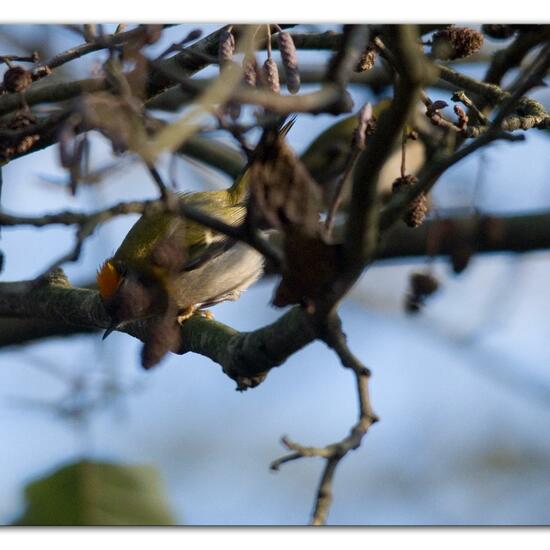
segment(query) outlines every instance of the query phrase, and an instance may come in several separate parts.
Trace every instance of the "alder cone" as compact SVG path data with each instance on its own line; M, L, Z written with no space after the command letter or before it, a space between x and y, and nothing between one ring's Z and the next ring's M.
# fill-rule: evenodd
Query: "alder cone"
M452 27L437 32L433 35L432 42L432 51L435 56L440 59L452 60L467 57L479 50L482 46L484 41L484 37L482 33L474 29L463 27Z
M404 220L407 225L412 228L417 228L423 223L429 210L429 205L428 198L425 193L422 193L410 203L407 211L404 216Z
M3 86L7 91L12 93L21 92L27 88L32 82L32 76L31 72L19 66L15 66L8 69L5 73L3 79Z
M363 53L355 68L355 72L365 72L373 68L377 57L377 51L373 46L369 45Z
M421 225L424 221L429 210L429 201L427 195L423 192L409 203L407 210L403 216L403 220L410 228L415 228ZM409 174L398 178L392 183L392 192L396 193L417 183L418 179L414 176Z
M471 245L467 243L460 243L454 247L451 253L451 265L454 273L458 275L464 271L468 267L469 263L474 251Z
M410 275L409 280L410 291L405 297L405 311L410 314L418 314L425 305L426 298L430 296L438 290L439 286L438 280L430 273L417 272Z
M414 175L409 174L407 175L396 178L392 185L392 191L395 193L399 192L402 189L407 188L413 185L419 181Z
M423 304L410 294L407 294L405 298L405 309L406 313L411 314L416 314L420 312L422 308Z
M436 292L439 287L439 282L432 274L428 273L420 273L412 273L410 277L410 281L411 289L414 295L420 297L429 296L435 292Z
M0 142L0 159L5 160L10 158L17 154L23 154L30 150L40 138L40 134L29 134L18 138L6 138ZM19 111L8 124L8 128L11 130L22 130L22 129L36 124L36 120L30 112L24 111Z

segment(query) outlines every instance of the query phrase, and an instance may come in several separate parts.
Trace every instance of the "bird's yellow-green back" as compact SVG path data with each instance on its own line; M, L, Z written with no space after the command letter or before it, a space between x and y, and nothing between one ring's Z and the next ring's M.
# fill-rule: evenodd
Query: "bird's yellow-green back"
M163 285L167 282L167 271L152 260L152 254L157 249L157 245L168 239L177 245L181 244L182 257L186 257L182 269L199 265L221 253L226 249L227 237L197 223L174 214L163 212L142 216L130 230L113 257L106 261L98 272L97 280L102 298L109 300L116 292L125 274L129 270L143 274L153 278ZM238 225L243 221L246 211L246 198L248 194L250 164L229 188L223 190L185 193L181 193L180 197L190 205L201 211L230 225ZM284 124L282 119L264 131L261 142L265 146L273 134L285 135L293 125L293 120Z
M351 148L352 139L354 131L357 126L357 114L343 118L343 119L330 126L314 139L300 158L312 176L318 183L323 184L329 182L344 171ZM391 99L383 98L373 108L373 115L378 118L382 112L391 105Z
M213 240L214 231L190 220L186 220L175 214L161 212L141 217L133 226L116 252L113 259L125 262L141 268L146 268L150 263L150 255L159 241L169 237L177 242L181 242L183 248L190 250L199 248ZM228 190L221 190L191 193L184 193L180 195L187 203L203 212L219 219L230 225L237 225L243 220L245 213L245 206L241 203L236 202Z

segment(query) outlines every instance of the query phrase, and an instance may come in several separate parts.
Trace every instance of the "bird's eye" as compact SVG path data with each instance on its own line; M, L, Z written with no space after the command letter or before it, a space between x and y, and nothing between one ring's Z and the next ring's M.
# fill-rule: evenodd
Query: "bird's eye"
M126 276L128 272L126 265L122 262L119 261L114 264L118 273L121 278Z

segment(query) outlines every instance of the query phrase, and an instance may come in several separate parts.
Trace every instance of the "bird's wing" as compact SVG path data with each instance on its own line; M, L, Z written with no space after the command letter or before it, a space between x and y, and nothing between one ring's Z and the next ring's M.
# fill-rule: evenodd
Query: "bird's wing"
M187 260L181 271L191 271L196 269L227 251L236 244L235 240L188 219L185 224L186 240L189 244L187 252ZM245 214L245 205L230 205L227 193L218 191L193 194L185 197L191 205L208 214L219 219L227 224L235 226L241 223Z
M192 271L202 266L207 262L221 255L233 247L237 241L226 237L212 243L208 244L205 243L193 245L188 249L188 259L183 267L182 271Z

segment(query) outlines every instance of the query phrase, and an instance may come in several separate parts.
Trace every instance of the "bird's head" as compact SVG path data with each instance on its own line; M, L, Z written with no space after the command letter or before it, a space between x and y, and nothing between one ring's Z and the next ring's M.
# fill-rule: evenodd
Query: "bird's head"
M130 266L125 262L111 258L102 265L97 274L97 280L100 296L105 308L110 316L112 323L105 333L104 338L119 326L127 322L146 318L160 312L166 302L166 292L160 281L160 275L154 271L141 269L135 266Z

